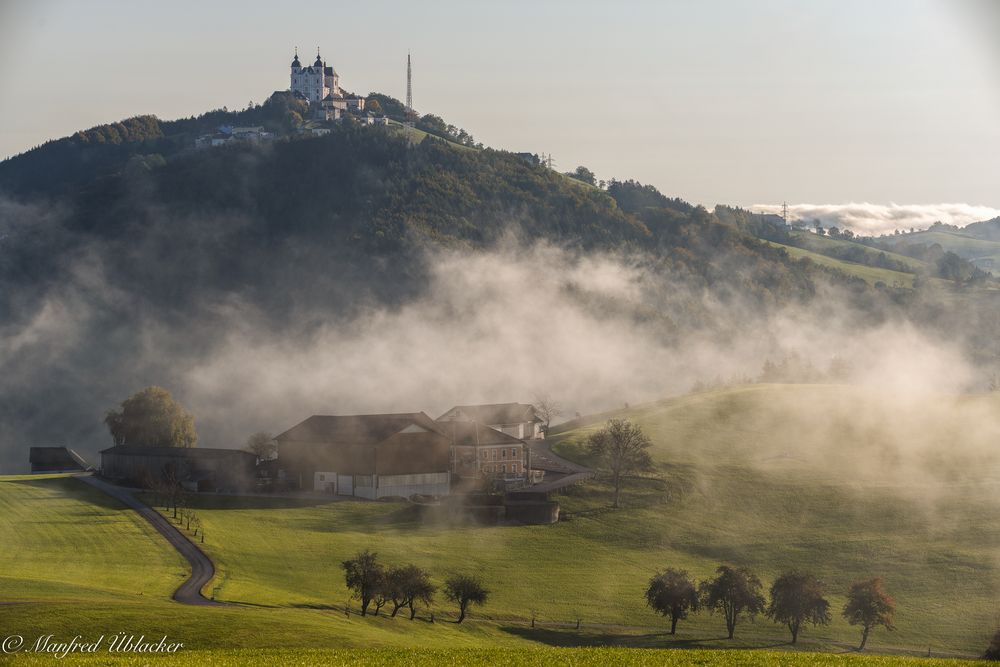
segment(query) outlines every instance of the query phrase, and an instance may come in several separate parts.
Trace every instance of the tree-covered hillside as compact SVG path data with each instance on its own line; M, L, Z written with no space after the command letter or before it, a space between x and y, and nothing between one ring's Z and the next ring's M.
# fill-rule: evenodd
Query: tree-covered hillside
M414 303L435 303L427 285L447 283L451 265L442 260L442 249L469 258L505 247L508 260L531 257L530 248L557 247L580 263L595 255L614 257L625 275L641 267L641 296L625 301L567 278L545 286L596 323L613 321L620 330L643 329L658 345L678 347L694 333L724 345L755 336L754 328L769 312L829 303L832 296L847 309L838 318L864 327L902 317L960 341L977 354L991 345L996 309L971 309L934 291L872 286L852 272L794 257L777 244L789 233L771 217L725 207L709 211L630 180L612 180L605 189L584 184L517 153L463 146L460 132L425 115L426 132L442 131L444 139L399 126L329 125L322 137L312 133L299 100L277 93L263 105L168 122L145 116L80 132L0 163L0 358L8 381L0 387L0 420L11 426L0 438L0 450L21 461L24 446L45 441L96 449L106 437L99 422L105 410L144 385L165 385L184 399L193 374L235 337L287 345L286 355L332 327L348 327L360 316L371 327L375 313L397 312ZM517 305L487 329L528 326L542 334L550 314L535 307L543 295L518 286ZM221 125L264 125L276 138L194 150L194 138ZM476 330L471 312L434 320L441 331ZM478 286L488 300L510 299L492 287ZM479 278L454 269L454 284ZM218 447L218 434L208 429L205 441ZM229 435L243 426L225 417ZM394 101L383 96L381 105L391 115ZM196 420L207 411L194 405Z

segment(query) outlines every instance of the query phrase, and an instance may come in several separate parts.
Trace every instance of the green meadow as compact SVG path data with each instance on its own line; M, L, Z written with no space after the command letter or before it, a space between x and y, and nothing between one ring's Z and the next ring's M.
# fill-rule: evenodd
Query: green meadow
M585 437L611 416L628 416L652 437L657 474L628 480L622 510L608 511L610 488L603 480L572 487L558 498L569 519L550 526L476 526L427 524L412 506L389 503L199 496L191 502L205 527L205 546L219 573L204 593L231 605L219 608L184 607L169 599L185 572L184 563L136 516L72 478L0 478L0 553L7 565L0 578L0 612L1 626L28 637L44 634L96 636L118 631L174 638L212 664L267 662L279 655L297 656L303 663L356 661L350 647L382 647L386 663L399 648L448 649L426 654L431 664L650 664L826 664L858 642L860 632L839 618L845 589L856 578L883 576L898 605L895 632L875 629L868 644L873 653L973 657L983 652L998 620L1000 529L996 523L1000 470L993 449L1000 436L1000 401L996 397L882 396L854 388L812 385L754 385L681 397L575 421L554 436L556 451L586 463ZM643 589L655 570L675 566L704 579L721 562L754 567L766 585L785 569L811 570L827 583L835 617L831 626L803 629L798 649L815 653L789 652L786 630L762 618L742 621L730 642L720 617L701 612L680 623L676 637L665 634L666 622L644 606ZM459 627L442 595L416 619L360 618L344 587L339 562L367 547L387 563L413 562L427 568L438 585L452 572L479 573L491 591L490 600ZM668 651L611 652L606 647L627 647ZM875 656L860 661L876 665L886 659Z

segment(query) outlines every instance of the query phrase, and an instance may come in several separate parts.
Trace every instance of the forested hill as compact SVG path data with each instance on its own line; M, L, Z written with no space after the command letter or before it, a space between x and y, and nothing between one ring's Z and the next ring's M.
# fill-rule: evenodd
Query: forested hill
M863 282L788 257L784 252L754 239L765 219L740 211L722 217L630 181L612 181L606 191L555 172L529 157L504 151L470 148L405 129L339 124L323 137L294 131L302 126L300 102L277 94L266 105L242 112L214 112L198 118L164 123L148 116L83 131L0 163L0 195L5 201L0 279L17 293L65 274L68 259L86 248L115 260L101 263L106 279L128 291L141 290L144 299L167 306L217 293L253 293L253 300L287 304L278 287L297 285L295 292L307 300L311 275L330 272L332 256L346 283L358 282L358 291L373 291L379 300L393 301L420 277L420 251L430 245L486 247L511 236L527 244L540 240L582 249L647 251L666 267L703 286L728 286L768 303L811 296L817 276L865 290ZM263 144L237 143L194 151L194 136L222 123L262 124L279 134L277 140ZM14 316L12 299L0 298L4 314ZM354 271L364 271L365 281L352 281Z
M288 352L307 345L317 333L416 304L426 306L457 257L476 257L503 248L491 270L541 244L557 247L578 258L609 254L623 267L642 265L644 297L627 304L577 290L569 277L559 285L560 297L599 318L614 318L624 330L641 325L670 347L686 334L725 337L753 335L751 317L835 293L851 306L852 319L872 323L903 313L930 326L957 321L917 290L873 285L834 266L794 257L782 243L788 231L773 218L721 206L712 211L663 195L651 186L613 179L604 189L550 170L530 156L480 147L439 119L423 117L417 129L344 123L318 128L303 120L299 101L279 94L260 107L169 122L145 117L83 131L0 163L0 358L5 382L0 384L0 463L23 460L24 447L38 443L75 444L92 453L106 441L100 415L135 390L154 383L184 391L194 386L235 404L244 387L206 387L197 370L237 340L263 342ZM222 124L266 126L277 138L261 143L238 142L196 150L193 138ZM204 442L224 446L246 426L231 406L218 412ZM535 295L526 290L517 296L518 309L494 326L539 326L548 314L534 310ZM962 330L970 341L993 340L994 323L984 321ZM464 326L461 312L436 325L444 330ZM467 262L452 280L457 284L476 278ZM737 328L719 326L719 317L741 321ZM203 405L195 416L212 413Z

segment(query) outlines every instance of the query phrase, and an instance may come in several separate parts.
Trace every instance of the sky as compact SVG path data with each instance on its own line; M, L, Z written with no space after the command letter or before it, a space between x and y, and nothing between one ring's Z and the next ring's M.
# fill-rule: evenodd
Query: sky
M287 86L293 47L310 59L318 45L348 91L405 97L405 62L408 49L414 62L414 106L420 113L436 113L488 145L511 150L551 154L561 171L585 164L602 179L633 178L690 201L705 204L822 206L860 204L875 206L946 206L942 210L1000 211L1000 46L1000 13L994 0L695 0L615 2L559 1L314 3L66 0L0 0L0 158L83 128L143 113L170 120L222 107L241 108Z

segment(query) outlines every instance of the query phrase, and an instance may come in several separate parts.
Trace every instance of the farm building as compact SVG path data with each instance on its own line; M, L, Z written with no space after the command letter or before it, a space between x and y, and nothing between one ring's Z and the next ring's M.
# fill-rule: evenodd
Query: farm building
M494 479L507 486L516 486L522 484L528 479L529 463L529 452L524 442L518 438L476 422L460 421L439 421L438 425L450 442L452 458L451 470L460 477Z
M421 412L416 413L334 416L312 416L276 437L278 443L279 463L285 478L301 489L372 499L387 497L408 497L414 495L447 495L450 491L450 443L430 417Z
M234 449L166 447L116 446L101 451L101 474L110 479L142 484L152 479L173 479L190 490L207 491L245 491L253 488L255 477L256 456L249 452Z
M537 415L535 407L529 404L511 403L501 404L469 405L454 406L438 418L439 422L457 421L468 422L477 422L518 439L524 440L535 439L544 437L543 428L544 420Z
M29 460L31 473L56 473L79 472L87 470L89 467L86 461L74 451L66 447L31 447L29 451Z

